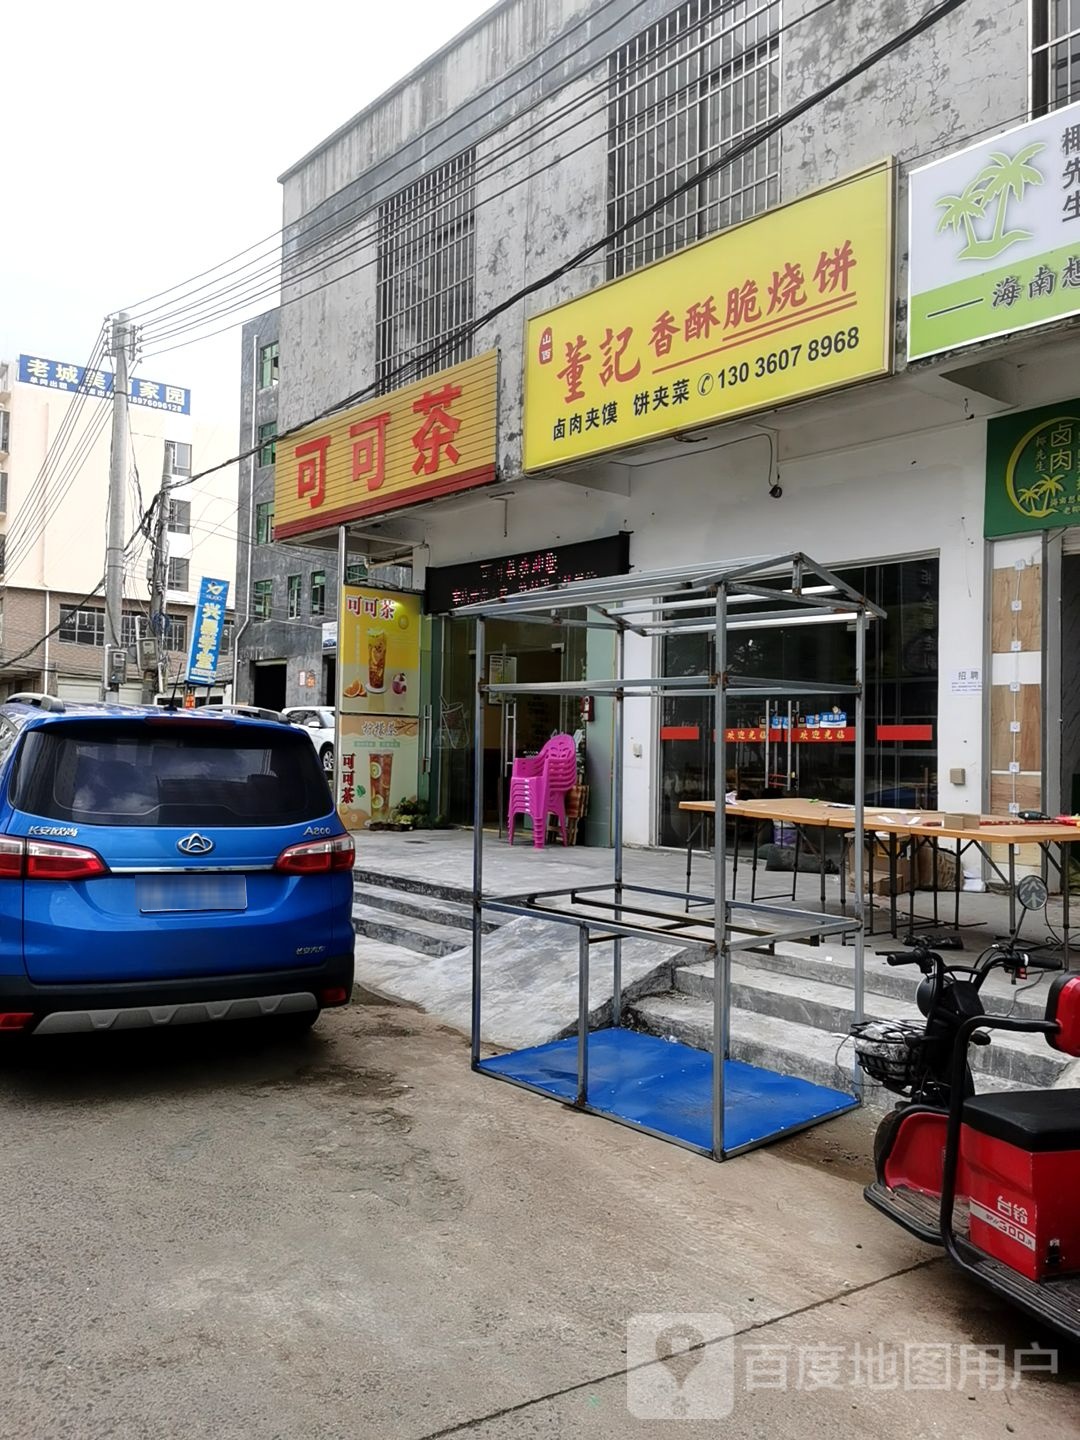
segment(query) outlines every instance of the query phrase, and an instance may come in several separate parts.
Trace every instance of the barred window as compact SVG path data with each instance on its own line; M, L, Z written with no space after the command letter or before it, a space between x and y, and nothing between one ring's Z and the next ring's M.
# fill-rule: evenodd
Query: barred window
M1080 96L1080 0L1032 0L1031 16L1032 28L1032 116L1039 116L1068 103Z
M379 206L378 224L376 377L383 391L393 389L470 357L472 352L471 337L463 337L431 358L428 354L432 346L474 318L474 192L475 152L470 149L428 174Z
M619 49L610 61L609 182L609 229L616 229L780 113L779 34L780 0L689 0ZM696 184L614 238L609 254L609 276L614 278L777 204L780 197L780 141L776 134L734 162Z

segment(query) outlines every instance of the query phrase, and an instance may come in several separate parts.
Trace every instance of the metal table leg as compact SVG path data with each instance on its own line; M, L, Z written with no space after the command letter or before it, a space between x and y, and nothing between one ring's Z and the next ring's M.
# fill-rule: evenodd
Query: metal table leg
M1009 900L1009 931L1011 935L1016 932L1016 885L1015 866L1016 846L1011 842L1008 846L1008 878Z
M889 856L890 917L890 933L895 939L898 932L897 881L897 838L895 832L889 832L888 848Z

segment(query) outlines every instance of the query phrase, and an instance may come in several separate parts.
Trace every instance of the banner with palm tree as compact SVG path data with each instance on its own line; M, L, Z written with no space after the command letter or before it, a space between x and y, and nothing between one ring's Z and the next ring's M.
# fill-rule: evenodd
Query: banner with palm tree
M909 196L910 227L908 361L1064 318L1080 311L1080 102L911 172Z
M996 418L988 421L985 521L985 536L998 537L1080 524L1080 399Z

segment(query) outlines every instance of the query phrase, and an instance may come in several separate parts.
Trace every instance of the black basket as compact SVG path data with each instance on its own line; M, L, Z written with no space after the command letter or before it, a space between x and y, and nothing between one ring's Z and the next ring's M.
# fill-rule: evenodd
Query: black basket
M870 1020L851 1026L851 1032L858 1064L867 1075L892 1090L903 1090L914 1084L921 1070L921 1050L925 1036L921 1026L905 1022L890 1022Z

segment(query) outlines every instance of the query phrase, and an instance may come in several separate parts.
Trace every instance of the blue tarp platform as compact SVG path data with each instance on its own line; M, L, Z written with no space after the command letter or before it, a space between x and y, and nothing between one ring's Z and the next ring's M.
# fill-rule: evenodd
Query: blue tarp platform
M712 1054L643 1033L618 1028L595 1031L588 1036L588 1109L666 1138L712 1152ZM751 1146L855 1108L855 1096L731 1059L724 1068L724 1153ZM574 1101L577 1091L577 1036L482 1060L479 1070L518 1083L563 1101Z

